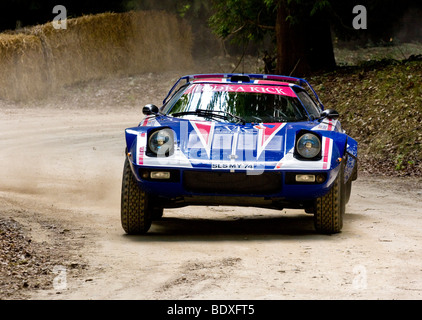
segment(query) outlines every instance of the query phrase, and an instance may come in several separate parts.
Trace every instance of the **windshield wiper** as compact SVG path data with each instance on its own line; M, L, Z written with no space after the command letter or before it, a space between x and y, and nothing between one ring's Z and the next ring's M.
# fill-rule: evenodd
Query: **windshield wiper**
M246 124L246 120L239 116L233 114L226 111L214 110L210 110L210 112L215 113L222 113L227 116L227 115L235 119L236 119L244 125ZM200 109L198 110L209 112L209 110L204 110Z
M231 114L231 113L225 111L215 110L210 110L198 109L194 111L177 112L177 113L170 114L175 117L186 115L195 115L206 116L223 119L228 121L230 117L234 119L236 119L244 125L246 124L246 120L245 120L239 116Z

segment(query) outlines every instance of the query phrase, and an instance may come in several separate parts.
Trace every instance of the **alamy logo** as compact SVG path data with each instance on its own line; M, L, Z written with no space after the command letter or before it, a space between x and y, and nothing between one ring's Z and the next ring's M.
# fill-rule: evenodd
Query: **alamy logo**
M365 267L366 266L358 265L353 268L353 272L355 276L353 280L352 285L354 290L366 290L368 285L367 284L367 271Z
M358 30L361 29L367 29L367 11L365 6L361 5L356 5L353 9L353 14L357 14L357 15L353 20L352 24L354 29Z
M65 267L61 265L57 265L53 267L53 272L56 276L53 280L53 288L56 290L63 290L67 289L67 272L66 267Z
M67 29L67 11L65 6L61 5L56 5L53 9L53 13L55 14L59 14L55 17L54 18L52 24L53 24L53 28L57 30L60 29Z

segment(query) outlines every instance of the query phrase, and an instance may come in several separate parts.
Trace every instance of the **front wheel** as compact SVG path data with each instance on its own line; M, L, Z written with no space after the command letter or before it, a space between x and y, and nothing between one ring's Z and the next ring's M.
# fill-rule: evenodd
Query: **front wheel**
M130 165L129 160L126 158L124 165L122 181L121 202L121 223L124 230L127 234L143 234L147 232L151 225L151 211L149 208L149 195L140 189L133 175Z
M352 186L352 181L350 178L349 180L344 186L345 190L344 194L345 200L345 204L347 204L349 202L351 194Z
M343 168L340 168L340 171L329 192L325 195L316 199L314 210L314 225L317 232L325 234L332 234L340 232L343 226L343 217L345 213L345 199L343 179Z

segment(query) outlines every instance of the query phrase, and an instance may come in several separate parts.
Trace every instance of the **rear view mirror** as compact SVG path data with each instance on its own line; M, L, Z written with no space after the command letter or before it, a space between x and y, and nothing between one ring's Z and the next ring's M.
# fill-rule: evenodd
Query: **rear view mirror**
M143 114L146 115L158 114L159 112L159 111L158 107L152 104L148 104L144 106L142 110Z
M321 114L319 120L322 120L326 118L330 119L334 119L335 120L339 118L339 114L336 110L332 109L325 109Z

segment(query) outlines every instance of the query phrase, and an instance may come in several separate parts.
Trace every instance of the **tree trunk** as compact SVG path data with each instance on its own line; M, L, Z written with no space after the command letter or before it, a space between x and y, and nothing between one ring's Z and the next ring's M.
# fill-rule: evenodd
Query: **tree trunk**
M322 70L327 71L332 69L336 66L334 53L331 32L331 27L329 21L320 16L316 16L309 19L309 31L307 39L307 44L310 67L312 71L318 71Z
M305 49L305 30L301 24L291 24L287 19L289 13L286 2L282 0L277 10L276 32L277 52L277 64L276 73L283 75L302 75L310 72L310 68Z
M315 71L331 69L335 66L335 62L332 43L330 27L329 23L320 16L309 17L301 16L292 6L288 7L285 0L281 0L277 10L276 32L277 50L277 63L276 74L287 75L302 77ZM294 17L295 21L294 24L287 20L288 15Z

